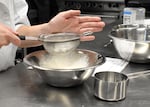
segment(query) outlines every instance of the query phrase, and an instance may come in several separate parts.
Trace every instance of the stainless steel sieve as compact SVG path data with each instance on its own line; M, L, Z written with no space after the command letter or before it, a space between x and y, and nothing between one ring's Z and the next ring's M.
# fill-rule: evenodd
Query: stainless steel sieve
M34 40L37 40L42 42L45 49L47 51L52 54L67 52L72 51L76 49L80 43L80 35L73 33L57 33L55 34L41 35L38 37L33 37L35 38ZM21 40L26 40L25 37L26 36L19 36ZM27 39L28 40L32 40L34 39L29 39L31 38Z
M35 38L34 40L37 40L42 42L45 49L47 51L52 54L59 54L57 53L61 54L59 53L63 54L66 53L64 54L71 52L77 48L79 46L80 42L80 37L83 36L91 35L94 32L88 31L90 32L86 32L81 35L82 34L70 33L58 33L54 34L42 35L38 37L33 37ZM25 36L19 36L21 40L25 40ZM30 40L30 39L26 39L29 40ZM31 39L32 40L34 39Z

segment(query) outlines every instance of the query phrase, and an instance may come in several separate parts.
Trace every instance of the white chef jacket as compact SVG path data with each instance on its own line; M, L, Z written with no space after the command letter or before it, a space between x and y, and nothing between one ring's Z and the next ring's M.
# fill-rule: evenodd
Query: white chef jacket
M0 0L0 23L2 23L10 27L14 30L15 30L22 25L28 25L30 24L28 19L27 16L27 12L28 8L27 4L25 0ZM16 54L17 48L17 46L16 46L11 43L9 45L1 47L0 50L0 71L4 70L11 66L14 66L14 62Z

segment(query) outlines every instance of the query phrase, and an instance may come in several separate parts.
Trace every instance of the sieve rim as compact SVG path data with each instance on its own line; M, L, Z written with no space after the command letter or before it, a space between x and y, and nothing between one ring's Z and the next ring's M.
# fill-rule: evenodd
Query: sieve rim
M50 42L54 43L57 42L55 43L60 42L65 42L69 41L80 40L80 35L75 33L56 33L54 34L44 34L39 36L39 39L44 42Z

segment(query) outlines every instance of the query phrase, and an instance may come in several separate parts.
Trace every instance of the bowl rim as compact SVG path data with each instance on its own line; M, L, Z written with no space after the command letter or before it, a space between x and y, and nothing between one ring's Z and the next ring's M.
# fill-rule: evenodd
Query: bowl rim
M97 60L100 60L101 58L101 61L97 63L94 64L96 65L91 65L87 67L80 68L68 69L62 69L50 68L52 69L48 68L44 68L36 65L32 65L27 59L29 57L33 54L40 52L41 52L45 53L46 51L47 50L42 50L33 52L27 55L23 58L23 62L29 66L33 67L33 68L46 71L50 70L51 71L65 72L72 71L76 71L89 69L96 68L98 66L103 64L106 60L104 56L104 55L101 54L97 52L91 50L83 49L75 49L78 51L83 51L81 52L85 51L88 52L86 51L96 54L97 58Z
M127 41L137 43L150 43L150 40L144 40L146 41L141 40L137 40L127 39L119 37L117 37L113 35L112 36L112 31L111 31L108 36L113 39L118 39Z
M111 31L110 31L108 36L113 39L118 39L132 42L139 43L150 43L150 40L143 40L145 41L141 40L136 40L128 39L121 37L114 36L113 33L114 32L118 29L119 29L119 27L123 28L120 26L132 26L134 28L138 28L140 26L144 26L146 28L150 28L150 25L144 24L119 24L114 26L113 26Z
M95 73L94 77L96 81L100 81L106 83L120 83L124 82L129 81L129 77L125 74L121 72L113 71L103 71ZM99 75L100 75L104 74L102 75L106 74L110 74L121 75L119 76L123 78L124 79L117 81L114 82L110 81L104 80L100 78L99 79Z

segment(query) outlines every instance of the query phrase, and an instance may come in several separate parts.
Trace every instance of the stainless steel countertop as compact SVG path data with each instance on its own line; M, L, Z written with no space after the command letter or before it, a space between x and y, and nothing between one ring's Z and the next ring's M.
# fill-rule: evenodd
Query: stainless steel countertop
M150 76L142 77L130 80L129 87L128 87L126 99L116 102L111 102L103 101L97 98L93 95L93 78L88 79L84 84L75 87L65 88L58 88L50 86L44 83L40 77L35 71L31 70L27 70L27 68L24 63L21 63L3 72L0 72L0 106L3 107L143 107L150 107ZM115 57L119 57L114 49L112 44L108 45L108 47L102 47L110 40L107 36L108 33L111 26L107 26L104 30L104 31L100 33L96 33L96 40L92 42L85 42L81 44L80 48L84 48L96 51L101 53L105 55L106 56ZM135 72L148 69L150 68L149 64L143 64L129 63L129 64L125 69L123 72L126 73Z
M140 106L146 107L150 107L150 84L149 86L150 80L150 76L142 77L134 79L131 79L128 86L126 99L116 102L109 102L103 101L97 98L93 95L93 78L88 79L84 84L75 87L65 88L58 88L50 86L44 83L37 73L32 70L27 70L25 65L22 62L14 67L9 69L9 70L0 73L0 106L3 107L142 107ZM132 71L132 67L137 67L137 65L136 64L132 64L126 68L127 72ZM147 65L138 65L138 70L145 69Z

